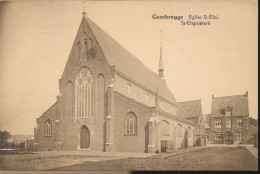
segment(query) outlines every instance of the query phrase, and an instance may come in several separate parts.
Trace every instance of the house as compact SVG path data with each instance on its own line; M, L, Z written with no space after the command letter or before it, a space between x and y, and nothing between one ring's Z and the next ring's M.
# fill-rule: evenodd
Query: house
M211 110L210 123L209 140L211 143L234 144L243 143L247 143L248 137L248 121L249 117L248 98L248 91L244 94L240 95L217 97L212 96L212 103Z

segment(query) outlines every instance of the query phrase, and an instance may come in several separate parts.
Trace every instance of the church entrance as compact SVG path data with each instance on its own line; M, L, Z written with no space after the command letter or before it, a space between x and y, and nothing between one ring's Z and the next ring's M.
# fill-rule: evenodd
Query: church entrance
M88 130L87 126L83 125L85 126L82 126L80 134L80 148L89 148L90 146L90 137L89 128Z
M227 131L226 134L225 140L225 144L233 144L233 133L231 131Z

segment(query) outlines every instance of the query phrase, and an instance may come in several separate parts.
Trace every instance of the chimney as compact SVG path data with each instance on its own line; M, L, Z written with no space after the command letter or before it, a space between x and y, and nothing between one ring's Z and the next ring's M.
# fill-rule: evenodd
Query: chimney
M245 96L246 97L248 97L248 91L246 91Z

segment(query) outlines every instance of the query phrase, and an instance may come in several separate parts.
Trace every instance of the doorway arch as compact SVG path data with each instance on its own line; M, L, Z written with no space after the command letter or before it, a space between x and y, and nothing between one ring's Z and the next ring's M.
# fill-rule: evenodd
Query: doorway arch
M226 131L225 142L225 144L233 144L233 133L230 131Z
M88 149L90 146L90 134L89 130L86 125L84 125L81 127L80 134L80 148L83 148Z

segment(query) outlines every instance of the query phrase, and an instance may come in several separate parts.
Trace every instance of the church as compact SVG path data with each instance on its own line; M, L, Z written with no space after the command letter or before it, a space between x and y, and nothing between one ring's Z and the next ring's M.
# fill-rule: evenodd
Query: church
M171 151L195 145L199 134L199 125L181 116L177 116L178 103L164 80L164 71L162 51L161 46L160 58L158 55L159 65L159 70L158 74L153 72L102 29L86 16L84 11L78 31L63 73L59 81L59 94L55 103L45 112L40 117L36 119L37 125L34 129L34 148L41 150L75 150L85 149L90 151L119 152L133 152L150 153Z

